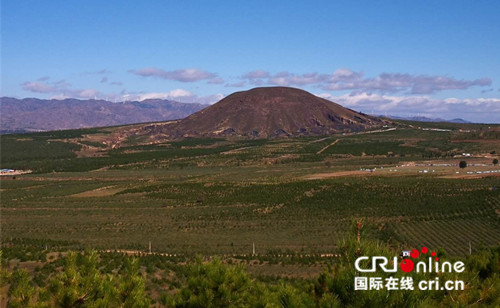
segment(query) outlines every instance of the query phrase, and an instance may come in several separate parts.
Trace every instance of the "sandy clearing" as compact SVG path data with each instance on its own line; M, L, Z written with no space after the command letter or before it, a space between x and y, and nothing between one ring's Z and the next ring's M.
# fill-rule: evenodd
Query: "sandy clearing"
M343 171L327 173L321 173L309 175L303 177L300 179L312 180L329 178L333 177L352 176L370 176L376 174L373 172L364 171L358 170L354 170L350 171Z
M238 153L242 151L248 149L256 147L254 146L246 146L248 147L244 147L231 150L219 153L222 154L226 155L229 154L233 154Z
M116 193L124 190L124 188L116 188L116 186L105 186L107 187L102 187L97 189L86 191L79 193L71 195L69 196L74 197L102 197L114 195Z

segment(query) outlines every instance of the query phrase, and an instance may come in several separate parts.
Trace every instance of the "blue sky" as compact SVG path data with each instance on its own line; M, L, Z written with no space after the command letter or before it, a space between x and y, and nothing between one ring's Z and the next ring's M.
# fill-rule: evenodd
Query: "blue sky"
M191 1L27 1L2 0L1 5L1 26L2 96L52 98L72 97L117 100L159 97L188 102L212 103L233 92L260 86L280 85L298 87L342 104L350 108L368 113L402 115L423 115L446 118L460 117L481 122L500 122L500 1Z

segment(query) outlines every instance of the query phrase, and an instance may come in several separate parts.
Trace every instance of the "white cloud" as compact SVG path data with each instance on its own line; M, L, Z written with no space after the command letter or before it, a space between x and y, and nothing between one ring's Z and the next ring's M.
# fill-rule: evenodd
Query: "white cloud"
M180 97L190 96L194 95L190 92L186 90L182 89L176 89L169 92L169 94L170 97Z
M377 115L382 115L384 114L402 116L422 114L434 118L440 117L449 119L460 117L473 121L484 122L499 122L498 115L500 112L500 99L492 98L471 98L463 99L455 98L437 99L426 96L397 96L377 94L363 92L354 94L347 94L336 96L326 93L316 94L318 96L335 102L351 109Z
M102 70L94 71L87 71L80 74L80 75L84 76L85 75L103 75L111 73L112 72L106 69L100 69Z
M206 83L211 84L223 84L225 82L222 78L218 77L216 77L211 79Z
M23 90L32 92L43 93L50 93L55 91L58 89L54 86L41 81L35 81L33 82L25 82L21 85Z
M134 93L122 94L118 96L111 96L118 101L141 101L149 99L164 99L187 103L213 104L224 98L224 94L217 94L205 96L199 96L188 91L183 89L174 89L174 90L167 92Z
M176 89L169 92L155 92L139 94L129 94L125 96L129 100L136 100L140 101L148 99L173 99L185 97L192 97L193 95L192 93L186 90L182 89Z
M212 104L216 103L225 97L223 94L219 93L217 94L205 96L196 96L195 98L195 102L203 104Z
M269 78L270 76L270 75L267 71L261 70L254 70L243 75L241 78L246 79L252 79Z
M48 99L61 100L69 98L71 98L67 96L62 94L58 94L56 95L50 96L50 98Z
M85 89L83 90L73 90L73 95L74 97L85 98L94 98L99 95L100 95L100 92L98 90L92 89Z
M363 72L356 72L346 68L340 68L329 74L324 74L316 72L301 74L296 74L286 71L277 73L273 75L265 71L259 70L253 71L245 74L240 78L248 80L250 84L259 85L263 84L283 86L300 86L313 85L325 90L340 91L344 90L367 91L376 91L382 93L395 93L399 92L415 94L430 94L445 90L461 90L476 86L484 87L491 86L492 82L490 78L482 78L471 80L457 79L452 77L441 75L415 75L403 73L382 73L373 78L365 77Z
M50 99L64 99L68 98L91 99L95 98L118 102L121 101L130 101L135 100L140 101L148 99L165 99L189 103L213 104L223 98L224 94L217 94L205 96L199 96L185 89L174 89L168 92L157 92L141 93L143 92L127 93L126 89L119 93L102 93L98 90L94 89L75 89L71 88L71 85L64 80L60 80L55 82L35 81L28 81L21 84L23 90L36 93L51 94ZM114 82L115 86L122 83Z
M87 99L96 97L100 95L100 91L93 89L72 89L70 84L63 80L58 80L60 81L49 83L44 81L24 82L21 86L23 90L31 92L49 94L54 94L50 97L56 99L71 97L76 98L82 98Z
M229 83L224 86L226 87L243 87L246 83L245 81L242 81L234 83Z
M171 71L166 71L158 68L152 67L133 70L129 70L129 72L139 76L146 77L155 77L163 79L179 81L180 82L194 82L204 80L215 80L212 82L216 83L220 81L217 74L201 70L197 68L192 68L182 69Z

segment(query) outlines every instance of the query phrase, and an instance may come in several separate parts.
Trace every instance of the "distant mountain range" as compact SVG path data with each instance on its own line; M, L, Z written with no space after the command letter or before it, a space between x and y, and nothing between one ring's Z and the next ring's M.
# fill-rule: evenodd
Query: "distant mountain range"
M264 138L281 135L318 135L344 131L357 131L385 123L378 118L354 112L339 105L325 100L299 89L280 87L269 87L234 93L200 113L196 113L209 106L195 103L183 103L161 99L153 99L115 103L103 100L83 100L75 99L51 100L31 98L19 99L7 97L0 98L0 133L15 133L108 126L185 119L176 126L175 132L170 126L166 134L172 136L248 136ZM445 120L440 118L387 116L394 119L428 122L472 123L462 119Z
M162 121L184 118L208 106L206 105L191 103L182 103L168 100L156 99L115 103L103 100L80 100L76 99L50 100L32 98L18 99L3 96L0 100L0 132L5 133L39 131L69 129L109 126L136 123Z
M452 120L447 120L440 118L430 118L422 116L406 117L394 116L390 116L389 114L388 118L399 120L419 121L420 122L439 122L460 123L473 123L471 122L460 118L450 119Z

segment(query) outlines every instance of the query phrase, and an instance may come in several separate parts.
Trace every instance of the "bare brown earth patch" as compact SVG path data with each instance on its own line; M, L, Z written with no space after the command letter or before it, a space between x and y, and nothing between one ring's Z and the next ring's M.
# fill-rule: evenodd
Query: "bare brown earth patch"
M500 175L500 173L491 173L487 174L483 173L484 174L455 174L443 176L440 178L444 178L463 179L474 179L488 177L499 177Z
M451 140L452 143L500 143L500 139L457 139L455 140Z
M97 189L86 191L79 193L71 195L73 197L100 197L111 196L120 191L125 190L122 188L116 188L116 186L109 186L105 187L102 187Z
M372 175L375 173L373 172L357 170L353 170L351 171L343 171L327 173L321 173L304 176L302 179L311 180L322 179L334 177L353 176L367 176Z
M425 140L424 138L409 138L411 139L406 139L405 142L400 146L410 147L414 147L418 145L418 142L422 141L426 141Z

